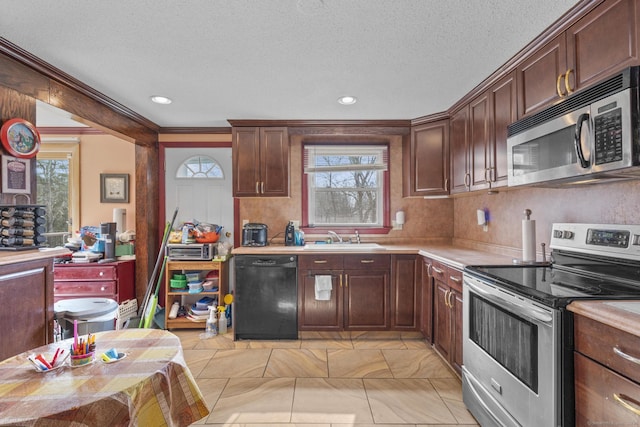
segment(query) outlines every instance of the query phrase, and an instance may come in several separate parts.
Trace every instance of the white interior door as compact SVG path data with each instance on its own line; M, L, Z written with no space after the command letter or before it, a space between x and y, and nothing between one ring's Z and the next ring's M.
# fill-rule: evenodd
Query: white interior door
M226 232L233 232L234 228L233 217L232 176L232 159L231 148L222 147L216 148L205 148L201 147L187 148L172 148L165 148L165 217L170 221L177 206L178 214L175 221L174 228L185 222L199 221L223 226L222 235ZM222 177L197 177L198 166L194 158L209 159L218 165L222 173ZM187 163L189 171L186 175L178 173ZM210 165L204 163L199 172L204 173L208 170ZM210 173L208 175L219 175Z

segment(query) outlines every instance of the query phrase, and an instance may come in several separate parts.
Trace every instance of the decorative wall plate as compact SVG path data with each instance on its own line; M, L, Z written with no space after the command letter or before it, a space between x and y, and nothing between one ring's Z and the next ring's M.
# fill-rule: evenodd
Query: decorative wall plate
M39 152L41 140L39 133L35 127L29 122L23 119L10 119L3 124L0 130L0 138L5 149L13 156L21 158L32 158Z

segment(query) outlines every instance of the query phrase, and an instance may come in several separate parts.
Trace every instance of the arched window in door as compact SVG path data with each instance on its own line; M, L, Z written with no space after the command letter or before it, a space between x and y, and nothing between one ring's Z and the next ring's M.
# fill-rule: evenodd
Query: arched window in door
M224 179L224 173L218 162L211 158L206 156L194 156L183 162L178 168L176 174L176 178L189 178L200 179L205 178Z

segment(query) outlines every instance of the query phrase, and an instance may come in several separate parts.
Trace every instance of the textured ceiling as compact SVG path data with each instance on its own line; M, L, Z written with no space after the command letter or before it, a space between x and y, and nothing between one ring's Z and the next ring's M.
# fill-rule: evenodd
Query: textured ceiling
M410 119L446 110L569 9L577 0L313 0L3 0L0 18L0 36L49 63L162 127L202 127L229 126L225 119L287 119L354 120ZM152 104L148 98L155 93L170 97L174 102L167 106ZM352 106L340 106L335 100L345 94L356 96L359 102Z

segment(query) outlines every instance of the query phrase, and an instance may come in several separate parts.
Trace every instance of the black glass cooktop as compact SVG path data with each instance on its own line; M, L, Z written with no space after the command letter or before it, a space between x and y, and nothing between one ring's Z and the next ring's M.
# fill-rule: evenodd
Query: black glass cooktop
M573 300L578 299L640 299L640 269L638 265L630 264L614 264L599 259L589 260L575 258L561 257L563 264L553 264L549 266L523 265L477 266L466 267L465 271L474 276L484 279L490 283L509 289L521 295L529 297L551 307L563 307Z

